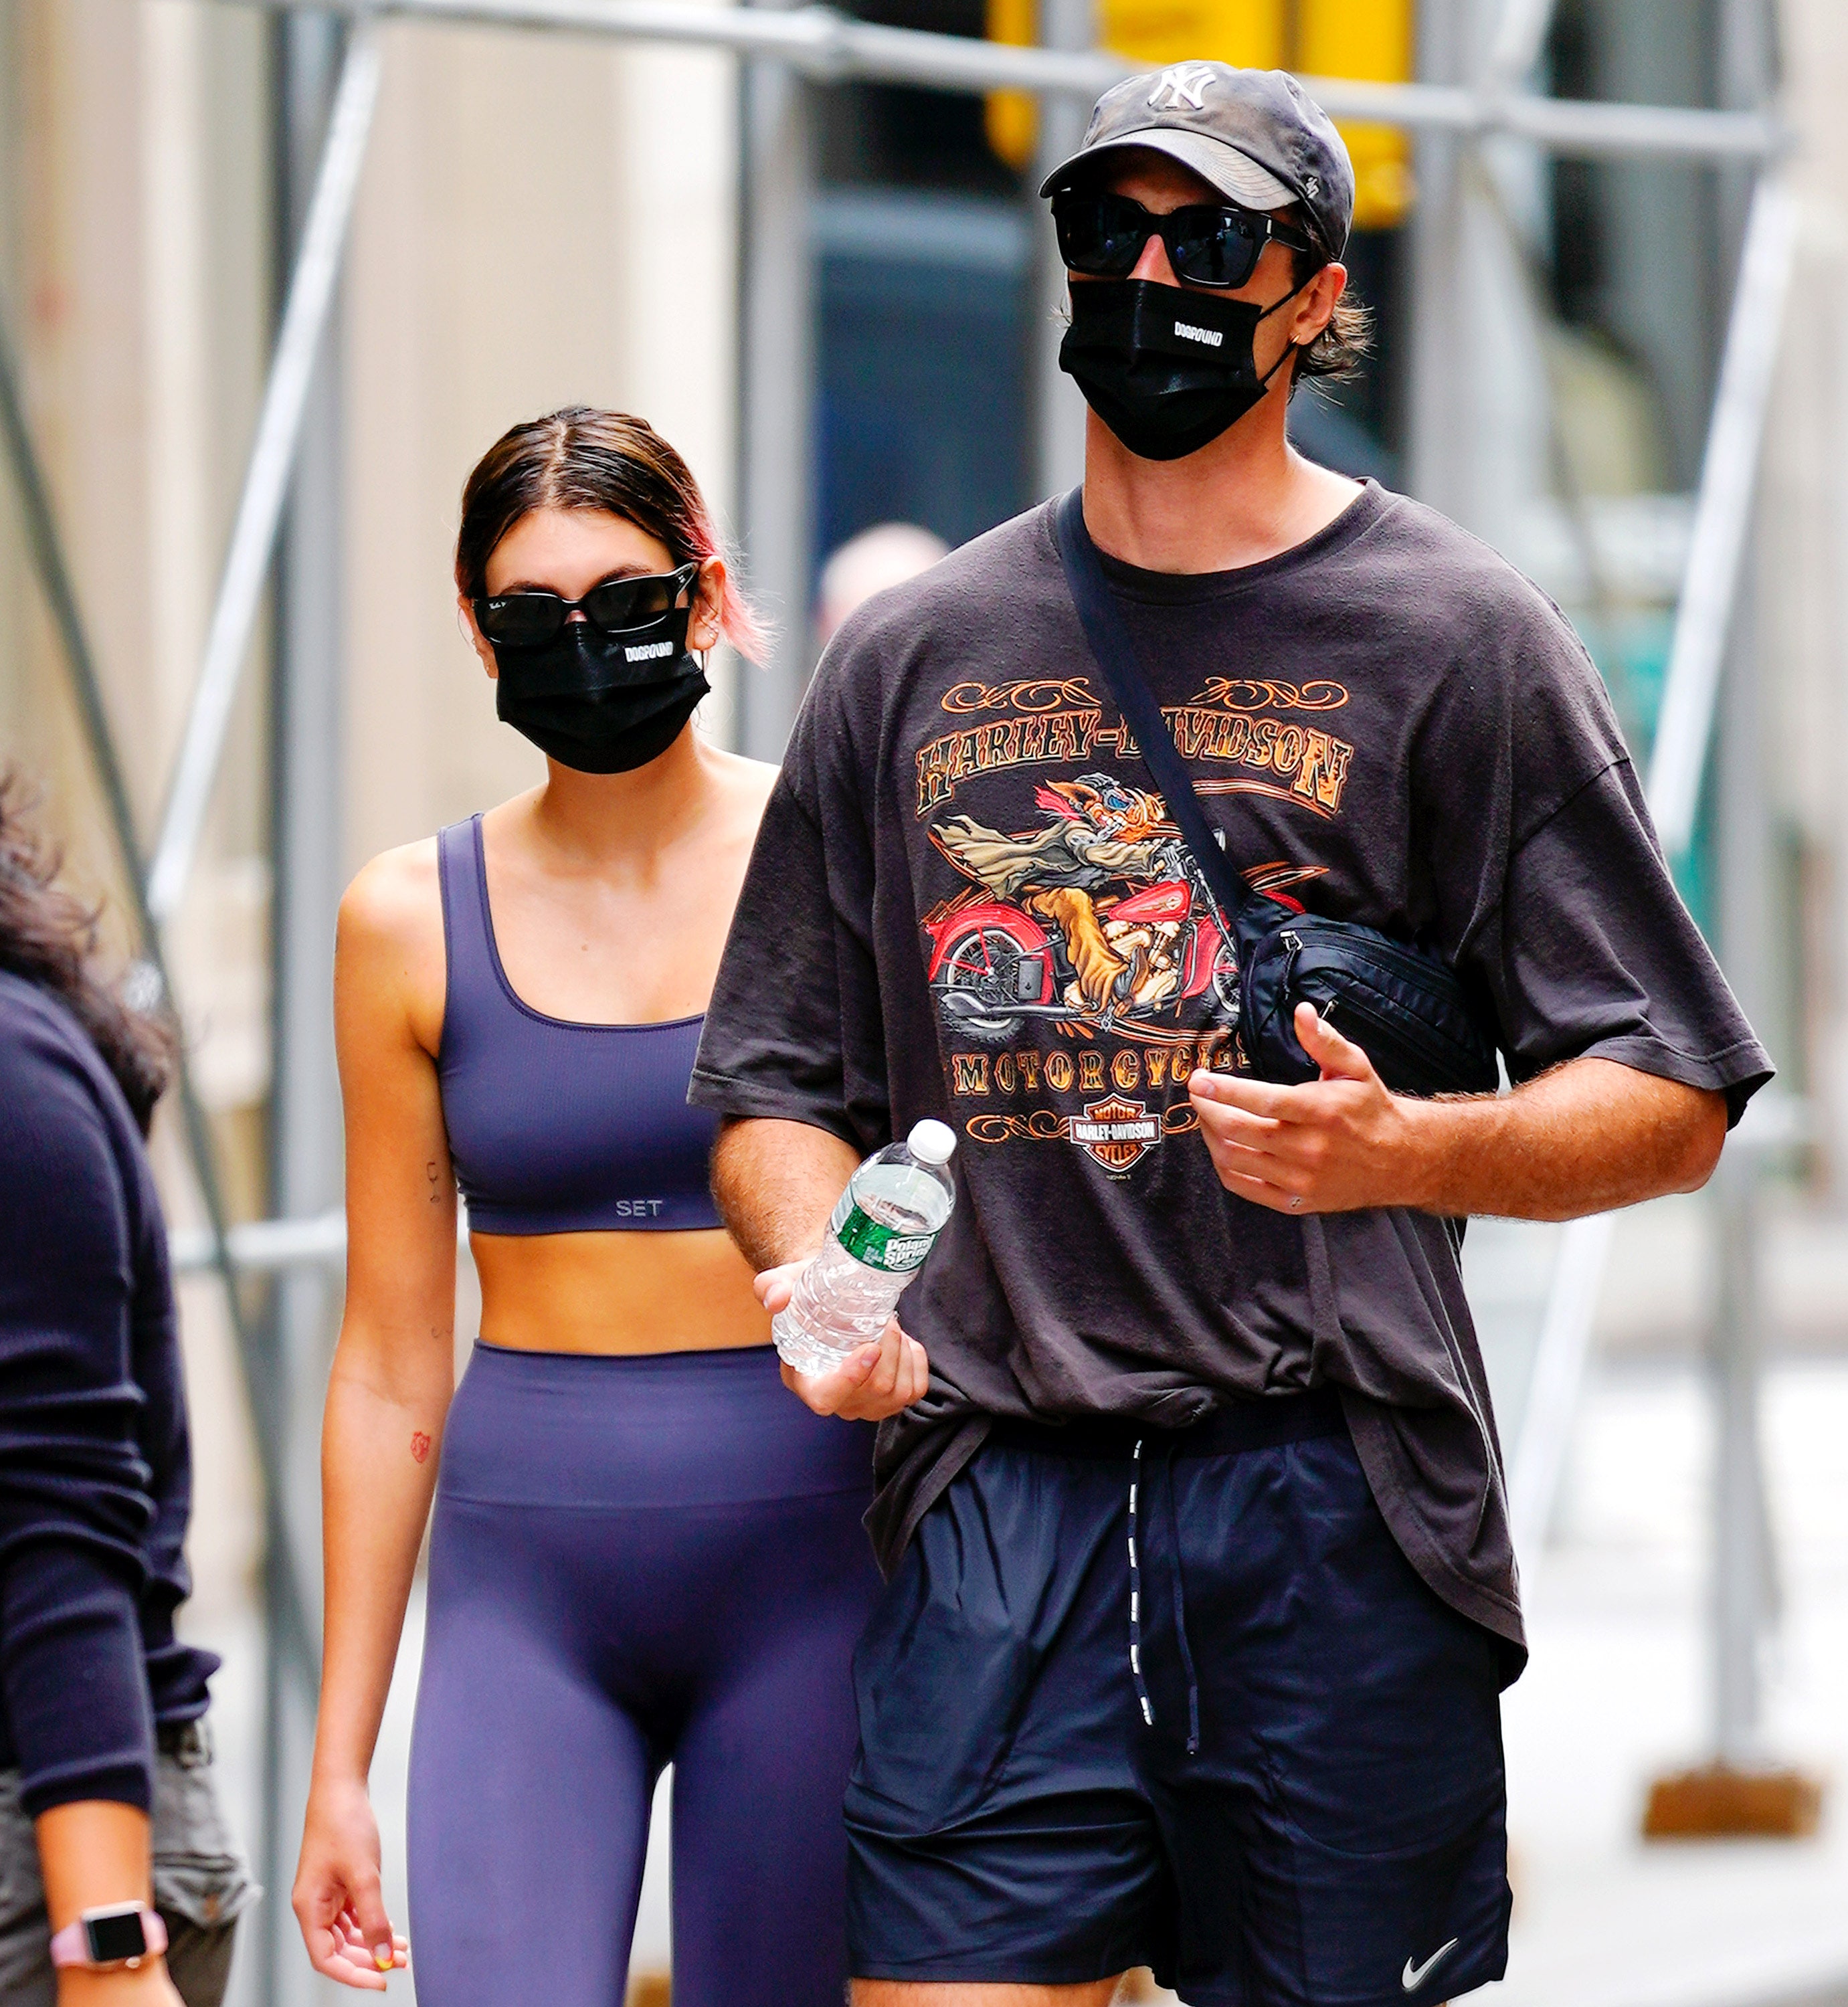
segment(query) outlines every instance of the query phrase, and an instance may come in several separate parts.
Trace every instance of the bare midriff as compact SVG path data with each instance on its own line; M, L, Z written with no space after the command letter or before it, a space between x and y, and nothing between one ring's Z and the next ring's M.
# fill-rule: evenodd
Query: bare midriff
M496 1346L537 1351L633 1354L745 1347L768 1343L770 1321L752 1293L752 1270L728 1235L717 1229L663 1232L584 1232L532 1236L471 1234L471 1244L482 1291L481 1337Z

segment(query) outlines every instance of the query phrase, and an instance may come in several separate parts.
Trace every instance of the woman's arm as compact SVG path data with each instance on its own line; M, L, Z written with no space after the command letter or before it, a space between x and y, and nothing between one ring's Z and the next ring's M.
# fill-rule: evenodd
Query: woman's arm
M444 990L443 942L434 845L423 845L377 859L354 882L341 905L337 949L334 1011L345 1121L348 1286L326 1402L323 1444L325 1629L323 1680L310 1798L294 1904L316 1970L355 1986L379 1988L394 1959L393 1935L380 1892L377 1832L366 1797L366 1779L393 1671L453 1387L456 1198L435 1064Z
M139 1808L112 1801L90 1800L62 1804L41 1815L35 1825L50 1928L54 1935L90 1910L137 1901L152 1905L150 1818ZM98 1972L68 1967L58 1975L58 2007L178 2007L180 1998L171 1983L160 1956L144 1959L135 1970Z

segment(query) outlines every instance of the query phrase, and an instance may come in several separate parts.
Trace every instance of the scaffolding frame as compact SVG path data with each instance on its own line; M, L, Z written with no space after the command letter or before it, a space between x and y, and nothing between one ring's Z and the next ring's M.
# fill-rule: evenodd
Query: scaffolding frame
M776 357L806 354L806 206L813 171L806 127L806 92L857 79L973 93L1002 89L1036 93L1056 124L1138 66L1088 44L1089 0L1042 0L1046 46L1020 48L859 22L823 5L631 0L219 0L333 26L343 46L305 218L298 232L270 367L201 661L152 850L142 855L121 781L121 765L7 349L0 340L0 418L25 508L29 550L45 590L135 905L147 964L165 982L162 936L187 890L277 548L302 507L298 471L381 82L383 22L465 24L711 49L736 57L746 79L742 151L757 185L742 321L740 494L752 582L760 594L795 610L806 605L807 401L804 369L774 369ZM1471 148L1504 134L1557 156L1729 163L1753 177L1753 193L1706 446L1648 791L1670 855L1686 848L1709 757L1726 643L1737 607L1775 362L1797 245L1795 205L1775 170L1790 138L1766 112L1565 101L1523 89L1550 26L1554 0L1508 0L1476 81L1467 85L1300 79L1330 114L1449 138ZM279 1720L286 1676L312 1698L319 1630L304 1598L295 1533L283 1508L289 1487L285 1436L304 1362L245 1315L238 1278L337 1267L344 1256L345 1222L337 1204L233 1226L226 1222L208 1123L183 1079L185 1143L208 1214L203 1229L175 1235L175 1266L220 1277L252 1406L265 1487L271 1783L264 1866L273 1892L285 1878ZM1613 1223L1606 1215L1567 1227L1554 1272L1526 1417L1508 1466L1511 1511L1521 1550L1536 1553L1559 1483ZM746 750L776 757L806 676L803 622L795 619L745 714ZM1035 411L1042 485L1063 484L1074 462L1068 417L1042 387ZM296 553L303 588L337 573L337 513L325 507ZM287 1906L272 1903L259 1990L266 2007L291 1991L274 1949ZM337 772L337 709L313 707L324 739L310 768ZM289 924L295 887L278 872L273 928ZM303 666L284 647L277 672L284 683ZM1721 1589L1723 1607L1743 1609L1751 1596ZM776 263L798 282L767 289ZM328 834L333 805L321 802L318 823ZM314 919L330 921L322 886ZM1722 1720L1721 1747L1739 1741Z

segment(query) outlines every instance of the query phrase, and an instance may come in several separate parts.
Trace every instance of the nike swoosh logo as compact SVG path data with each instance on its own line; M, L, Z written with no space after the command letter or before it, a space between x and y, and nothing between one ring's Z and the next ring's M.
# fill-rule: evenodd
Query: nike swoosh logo
M1402 1990L1408 1994L1414 1992L1427 1979L1435 1967L1455 1949L1460 1940L1454 1937L1435 1952L1421 1964L1415 1965L1409 1957L1402 1970L1401 1981Z

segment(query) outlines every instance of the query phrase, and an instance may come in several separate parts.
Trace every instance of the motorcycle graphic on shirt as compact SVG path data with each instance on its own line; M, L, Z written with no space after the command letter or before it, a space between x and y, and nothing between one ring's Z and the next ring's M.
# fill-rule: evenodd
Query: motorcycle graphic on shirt
M920 946L937 1019L949 1113L974 1153L1063 1146L1081 1152L1113 1182L1144 1176L1168 1145L1198 1127L1186 1085L1194 1071L1242 1071L1237 961L1207 884L1159 794L1117 778L1120 762L1147 778L1134 738L1084 674L954 682L938 699L943 723L915 746L914 815L934 855L919 860L936 903L920 912ZM1203 675L1184 703L1162 712L1202 797L1241 796L1281 806L1307 831L1340 816L1356 751L1335 728L1350 697L1338 683ZM1246 882L1286 906L1301 909L1285 888L1323 875L1326 866L1278 861L1243 865ZM1274 832L1261 841L1302 852L1298 840L1281 834L1275 810L1236 825Z
M1082 1038L1106 1031L1146 1042L1178 1044L1215 1025L1229 1030L1237 1016L1237 960L1204 877L1159 794L1129 786L1102 771L1038 786L1034 798L1045 819L1035 830L1004 834L960 814L931 827L932 841L970 884L923 916L929 981L947 1030L955 1037L994 1046L1014 1040L1030 1019L1049 1020L1062 1032ZM1273 865L1247 876L1275 898L1282 886L1315 874L1314 870Z

